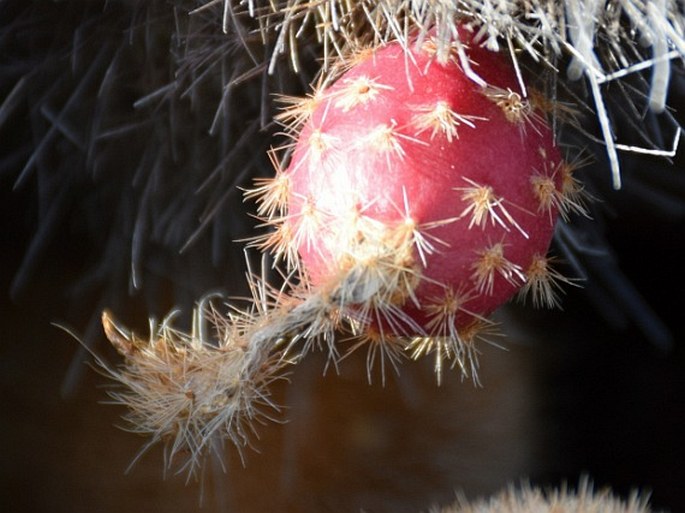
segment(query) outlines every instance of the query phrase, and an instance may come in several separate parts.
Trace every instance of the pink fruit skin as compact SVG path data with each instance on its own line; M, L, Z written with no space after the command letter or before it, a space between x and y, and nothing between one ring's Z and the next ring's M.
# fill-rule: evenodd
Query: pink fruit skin
M531 184L531 177L537 174L551 178L557 190L561 187L557 171L562 161L549 127L540 115L518 123L507 120L500 106L463 73L456 58L443 66L432 60L426 51L412 52L409 57L396 43L375 51L373 56L353 67L323 93L322 100L302 128L287 172L291 181L289 218L299 220L306 198L315 204L323 219L313 240L299 244L299 255L314 284L322 283L335 272L336 252L340 249L326 245L354 204L367 216L389 223L401 222L406 216L404 194L411 218L420 225L462 217L457 221L428 230L427 234L442 241L421 267L423 279L416 292L419 301L444 295L444 288L430 281L437 281L456 291L475 291L474 264L484 249L502 242L505 258L525 272L534 254L545 255L550 243L557 214L555 205L543 210ZM470 203L462 197L472 184L491 187L495 195L520 228L505 220L506 227L490 222L469 227L471 215L463 215ZM501 55L477 47L469 50L472 67L488 84L504 90L520 91L513 66ZM417 128L415 115L425 106L433 105L446 100L452 110L462 116L471 116L473 127L461 122L451 142L445 132ZM479 315L487 315L513 295L522 283L517 277L507 280L495 271L492 291L471 292L465 309ZM378 87L374 98L345 109L338 98L345 98L344 90L359 77L371 78ZM403 153L379 150L367 141L369 132L379 125L391 126ZM315 156L311 149L310 139L320 133L329 138L324 150ZM423 317L412 304L404 307L416 318ZM459 324L469 323L468 316L461 315Z

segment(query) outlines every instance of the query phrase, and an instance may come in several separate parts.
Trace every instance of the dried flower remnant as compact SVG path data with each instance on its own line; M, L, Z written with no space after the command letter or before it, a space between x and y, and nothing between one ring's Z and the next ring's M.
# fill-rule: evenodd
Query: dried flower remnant
M122 387L109 392L113 402L129 409L125 417L131 431L152 437L147 445L162 442L166 449L166 460L171 467L180 458L184 459L181 469L193 474L211 451L220 452L224 440L231 440L240 450L247 445L255 422L262 418L268 418L279 409L269 398L268 385L280 376L281 362L268 358L268 353L249 351L242 345L241 324L235 321L232 326L222 322L215 323L218 328L225 327L216 341L209 341L202 325L207 322L205 315L219 315L200 306L195 313L193 330L189 335L172 327L173 316L169 316L160 325L151 324L149 340L141 339L118 324L108 310L102 314L102 323L108 339L125 359L125 367L113 368L100 364L105 372Z

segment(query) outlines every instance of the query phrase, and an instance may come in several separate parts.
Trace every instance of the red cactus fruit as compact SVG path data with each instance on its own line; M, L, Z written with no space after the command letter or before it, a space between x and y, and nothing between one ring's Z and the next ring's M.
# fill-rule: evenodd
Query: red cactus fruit
M549 269L546 255L558 212L574 208L564 194L577 192L544 118L521 93L515 70L505 57L474 45L468 52L471 69L488 85L481 86L466 75L457 56L443 65L435 59L429 42L420 49L409 51L394 43L355 57L337 81L287 109L282 118L292 121L289 132L295 139L288 165L280 167L274 180L262 187L260 211L278 228L261 246L302 265L311 283L335 297L337 304L356 308L358 324L409 337L465 339L472 328L521 288L532 291L534 302L556 304L555 290L561 275Z

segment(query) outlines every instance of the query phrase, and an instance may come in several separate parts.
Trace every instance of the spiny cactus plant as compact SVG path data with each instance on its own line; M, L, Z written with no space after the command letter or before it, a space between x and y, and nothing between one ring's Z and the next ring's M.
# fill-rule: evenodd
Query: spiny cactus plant
M252 304L245 310L234 309L222 317L213 311L208 315L217 332L212 343L201 329L185 336L162 323L145 343L118 325L107 312L103 318L108 337L127 361L125 369L110 371L127 388L113 397L129 408L135 428L169 444L171 456L189 449L191 471L218 437L246 444L244 421L256 416L255 402L270 404L266 387L286 363L294 363L313 347L326 346L333 361L339 359L341 331L354 339L353 347L368 346L369 379L374 361L396 365L402 355L434 354L438 381L446 358L477 380L477 340L492 330L486 316L520 289L531 294L535 304L557 305L557 288L568 280L552 268L546 254L558 214L585 213L581 188L553 140L561 123L575 123L574 109L560 103L556 67L567 57L569 79L587 78L616 185L621 186L615 144L600 85L648 65L655 73L649 88L650 108L663 111L668 62L682 50L682 18L677 4L618 2L605 9L604 2L535 2L525 7L501 2L327 2L247 3L247 15L254 17L265 42L275 38L269 70L287 47L295 71L298 67L297 40L311 28L322 43L323 66L316 88L305 100L284 99L288 106L278 118L292 142L285 142L272 152L276 176L260 182L246 197L258 197L258 214L272 230L251 242L284 263L282 286L275 287L251 273ZM539 94L527 84L528 68L537 62L543 78ZM653 55L643 61L637 48L636 30ZM223 2L225 21L236 17L239 5ZM204 324L209 312L198 310L197 325ZM599 44L602 38L611 36L613 44Z
M554 140L566 126L583 133L575 112L587 108L575 88L559 80L557 67L565 63L570 82L585 76L609 159L614 186L621 186L617 150L600 85L649 66L663 78L665 65L680 52L682 20L677 4L644 5L633 2L591 2L535 2L525 7L489 2L328 2L247 3L247 11L270 50L269 70L287 48L295 72L298 68L297 40L312 30L322 45L323 65L312 94L302 100L285 97L286 108L278 117L290 142L278 143L271 156L277 170L274 179L261 180L246 196L258 199L257 213L272 231L250 242L284 264L282 285L269 285L263 273L249 273L252 306L220 316L208 315L216 330L213 342L197 331L186 335L155 328L145 344L104 315L108 336L126 359L126 371L110 371L127 389L114 397L130 408L133 424L157 440L171 440L170 455L189 450L191 471L216 438L246 443L242 421L255 415L252 400L269 396L265 387L287 363L295 363L313 347L325 346L333 362L340 360L340 338L353 338L352 348L368 346L369 380L374 362L397 364L402 356L434 355L438 381L447 358L477 381L477 340L493 329L485 317L519 289L532 294L534 304L556 305L559 284L570 281L551 268L547 252L557 215L585 214L582 190ZM664 83L654 78L647 88L653 110L663 110ZM239 5L223 2L224 20L235 19ZM653 55L643 58L637 46L636 29ZM559 100L562 95L578 103L572 107ZM200 309L196 315L202 325L208 314ZM608 36L614 44L599 44Z
M101 364L122 387L112 398L130 409L131 428L167 445L170 464L186 456L182 467L194 471L226 438L243 448L255 420L270 415L269 384L314 347L324 345L335 363L346 347L369 347L369 365L432 354L439 378L446 358L476 380L477 340L493 329L486 316L520 287L531 295L533 304L557 304L557 285L569 281L552 268L545 254L558 213L565 221L585 212L582 187L574 176L576 150L561 145L567 133L606 152L614 187L621 186L620 151L668 156L680 130L666 107L671 62L685 54L682 4L675 1L585 0L512 2L492 1L308 1L209 1L168 5L139 6L125 31L131 42L154 17L167 16L174 64L168 84L136 99L137 123L104 123L100 103L89 135L74 131L68 115L76 101L69 100L21 172L18 185L37 173L52 216L64 201L63 190L42 162L56 132L82 147L95 176L102 153L123 133L155 133L131 179L144 192L122 201L117 210L130 225L129 259L118 263L139 291L146 244L166 242L176 250L192 246L201 230L217 220L216 210L246 174L265 174L265 148L252 146L258 128L272 126L270 92L283 93L287 67L292 81L309 81L304 69L317 61L322 65L312 94L303 100L281 97L288 106L276 119L285 125L285 138L274 142L275 178L262 179L246 196L259 199L257 214L272 231L250 242L284 262L281 281L269 279L270 263L247 277L251 295L247 305L233 304L224 313L200 300L190 334L173 328L171 316L152 326L147 340L118 325L108 310L102 317L106 335L125 359L123 367ZM169 127L210 117L210 134L241 132L244 112L260 112L240 137L227 136L211 171L182 174L184 149L192 171L209 157L205 138L184 139L163 126L151 131L142 113L159 109L167 107ZM106 94L121 71L120 51L103 44L80 84ZM209 75L222 84L212 108L179 121L176 99L187 98L197 107ZM2 104L0 120L13 110L31 80L21 79ZM206 206L172 194L155 194L159 183L176 184L190 197L207 197ZM662 114L665 140L640 121L646 109ZM578 227L560 222L556 238L567 247L579 241ZM455 166L455 171L437 181L422 178L420 172ZM197 232L179 233L177 218L199 220ZM159 40L145 33L146 58L155 58ZM621 121L635 129L636 140L621 143ZM74 70L81 71L80 51L70 55ZM41 245L38 239L27 258L27 268ZM48 106L34 111L36 117L51 117ZM345 192L351 180L355 185L356 200ZM346 162L346 172L331 164L338 158ZM598 137L586 126L596 118ZM582 249L566 254L573 262ZM243 108L226 112L230 102ZM226 235L217 227L215 241Z
M565 485L558 489L546 491L529 485L524 485L518 488L512 486L508 489L490 498L472 502L461 499L451 505L441 508L433 508L429 513L530 513L534 512L543 513L588 513L592 512L603 513L647 513L652 511L645 497L634 491L627 500L623 500L607 490L596 491L587 478L582 478L576 491Z

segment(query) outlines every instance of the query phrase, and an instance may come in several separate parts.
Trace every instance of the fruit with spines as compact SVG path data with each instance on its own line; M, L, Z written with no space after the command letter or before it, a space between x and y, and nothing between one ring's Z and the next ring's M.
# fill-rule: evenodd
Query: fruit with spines
M416 354L433 350L451 357L462 354L465 339L474 340L476 327L485 326L488 315L522 288L534 295L534 304L556 305L557 283L564 278L544 261L559 213L574 210L575 196L567 200L564 188L565 164L543 113L538 111L521 90L515 69L504 56L472 44L467 53L473 68L487 85L483 86L467 76L456 57L441 64L431 53L429 44L409 49L395 42L363 53L334 81L319 87L299 104L288 98L288 108L279 118L286 123L284 133L294 140L277 166L278 172L271 188L261 183L260 212L272 212L263 218L276 229L259 244L301 270L308 286L326 291L353 321L353 331L361 336L371 329L375 340L404 338Z

